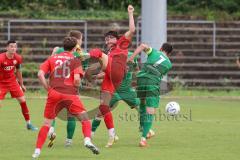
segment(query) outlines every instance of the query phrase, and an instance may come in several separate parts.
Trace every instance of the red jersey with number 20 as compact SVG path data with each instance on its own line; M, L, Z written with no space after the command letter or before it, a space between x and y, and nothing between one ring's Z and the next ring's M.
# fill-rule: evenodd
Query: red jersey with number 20
M80 74L81 78L83 76L83 72L81 63L80 59L74 58L74 55L69 52L62 52L62 53L49 57L45 62L41 64L40 69L40 70L44 71L45 74L50 73L50 81L49 83L51 88L55 89L55 90L64 94L78 94L78 89L74 85L74 74Z
M0 83L6 83L4 84L13 82L15 83L16 81L15 70L21 63L22 65L22 57L16 53L13 54L13 58L9 59L6 55L6 53L1 53L0 56Z

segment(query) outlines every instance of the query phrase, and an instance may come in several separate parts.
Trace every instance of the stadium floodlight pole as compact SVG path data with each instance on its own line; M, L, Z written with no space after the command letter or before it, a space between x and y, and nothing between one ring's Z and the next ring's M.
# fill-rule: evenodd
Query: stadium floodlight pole
M10 40L10 38L11 32L10 34L11 31L10 26L11 28L11 23L10 25L11 21L8 21L8 40Z
M167 38L167 0L150 0L152 1L146 0L142 0L141 19L142 24L140 25L142 26L141 31L141 41L146 43L154 48L158 49L161 47L162 43L166 42ZM146 59L146 57L142 53L141 60L143 63Z
M163 43L167 41L167 0L142 0L141 17L141 41L146 43L154 48L159 49ZM164 77L161 84L161 89L165 90L167 89L167 85L166 80L167 82L167 77ZM141 54L141 63L144 63L146 60L146 56L145 54Z

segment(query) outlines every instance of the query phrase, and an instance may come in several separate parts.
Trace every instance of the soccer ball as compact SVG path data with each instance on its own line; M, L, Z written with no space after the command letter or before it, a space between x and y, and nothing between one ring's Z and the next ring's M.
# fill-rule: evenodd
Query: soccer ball
M168 114L172 115L175 115L179 113L180 111L180 105L176 102L172 101L174 102L171 102L167 103L166 108L165 106L165 110Z

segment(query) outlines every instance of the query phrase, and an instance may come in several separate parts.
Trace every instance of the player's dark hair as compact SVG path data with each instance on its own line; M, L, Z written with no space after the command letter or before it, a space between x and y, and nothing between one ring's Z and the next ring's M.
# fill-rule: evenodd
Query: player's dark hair
M77 44L77 39L73 37L65 37L63 42L63 46L65 51L71 51Z
M105 36L103 37L112 36L118 39L119 37L118 32L116 31L109 31L103 35Z
M166 54L170 55L171 54L173 50L173 46L169 43L163 43L163 45L162 45L160 50L166 52Z
M7 43L8 46L10 43L16 43L16 41L14 40L8 40Z
M80 31L76 30L71 30L68 34L69 37L75 37L77 39L81 39L82 37L82 33Z

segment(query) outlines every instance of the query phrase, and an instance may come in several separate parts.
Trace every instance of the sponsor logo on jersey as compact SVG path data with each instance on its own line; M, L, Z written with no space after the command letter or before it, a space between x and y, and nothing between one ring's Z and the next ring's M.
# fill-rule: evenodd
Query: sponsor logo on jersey
M4 67L5 72L6 71L9 71L13 69L15 67L13 66L8 66Z
M17 60L13 60L13 64L16 65L17 64Z

